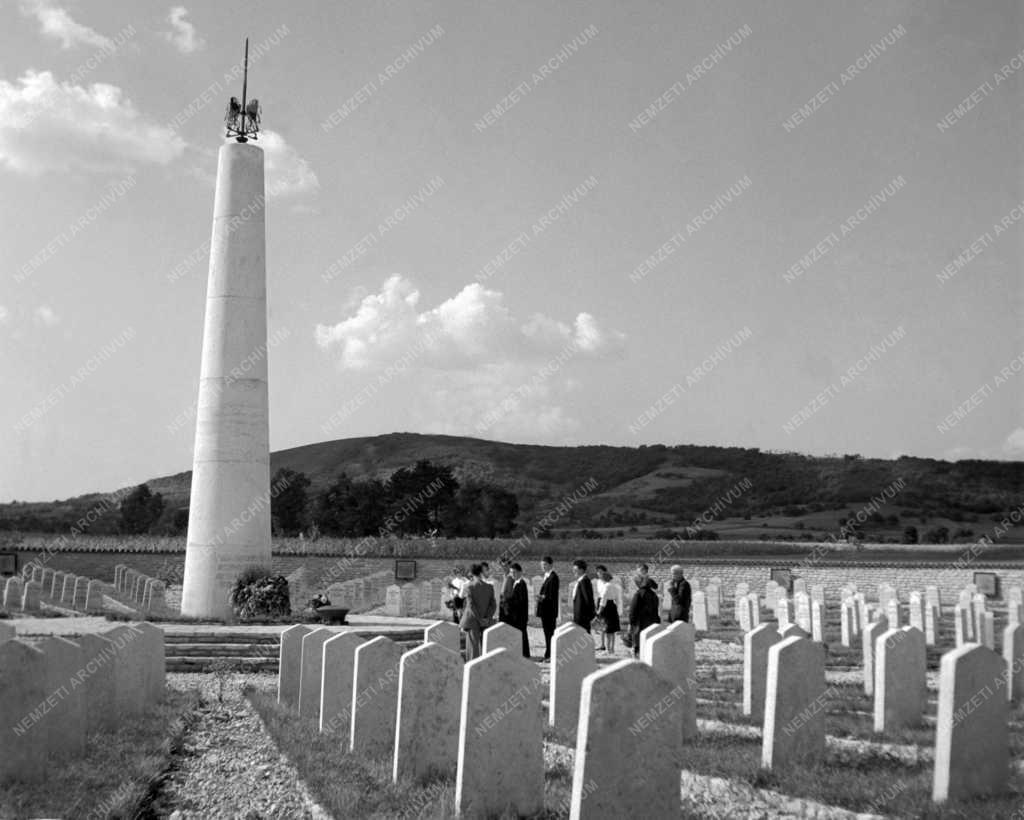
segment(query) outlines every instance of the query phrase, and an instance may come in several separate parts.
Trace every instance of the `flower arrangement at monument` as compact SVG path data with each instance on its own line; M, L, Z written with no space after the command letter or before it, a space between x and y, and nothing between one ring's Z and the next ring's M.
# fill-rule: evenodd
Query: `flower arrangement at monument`
M251 618L286 615L291 612L288 581L283 575L273 575L269 569L261 567L252 567L243 571L238 578L229 598L234 612L239 618Z

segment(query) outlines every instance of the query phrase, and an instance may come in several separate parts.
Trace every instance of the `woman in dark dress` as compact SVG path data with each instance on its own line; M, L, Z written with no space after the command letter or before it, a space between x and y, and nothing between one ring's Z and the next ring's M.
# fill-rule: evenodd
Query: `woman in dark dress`
M660 605L657 594L653 590L653 585L651 580L638 574L634 580L637 589L633 596L629 610L630 633L634 655L639 656L639 641L640 633L649 626L660 622Z
M620 631L619 607L622 596L621 588L606 568L600 567L600 572L603 583L600 587L601 592L600 597L598 615L604 625L604 641L607 652L614 653L615 649L616 634Z

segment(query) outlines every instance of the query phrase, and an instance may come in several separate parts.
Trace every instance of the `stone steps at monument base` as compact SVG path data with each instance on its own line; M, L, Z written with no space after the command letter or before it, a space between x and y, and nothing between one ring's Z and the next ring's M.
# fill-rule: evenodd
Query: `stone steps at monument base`
M209 672L218 667L236 671L276 673L278 669L280 638L275 634L229 633L211 633L170 633L165 635L165 659L167 672ZM369 628L357 632L367 640L382 634L399 644L404 652L421 644L423 637L422 628L382 633Z

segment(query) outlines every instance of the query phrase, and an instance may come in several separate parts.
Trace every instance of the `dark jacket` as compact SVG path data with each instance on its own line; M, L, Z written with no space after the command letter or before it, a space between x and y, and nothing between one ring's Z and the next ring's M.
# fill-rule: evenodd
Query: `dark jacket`
M510 619L509 608L515 580L510 573L503 578L500 594L500 599L498 605L499 620L506 623L512 623Z
M573 620L576 624L587 627L588 629L596 614L595 601L592 583L589 577L584 574L575 585L575 591L572 603L573 609Z
M513 588L508 600L507 608L508 618L507 623L516 628L522 630L527 628L529 614L527 584L524 578L514 582Z
M647 581L643 587L637 589L632 598L629 608L630 633L636 638L646 627L660 622L660 604L657 593L654 592L651 582Z
M543 619L557 619L559 604L559 578L556 572L552 571L541 584L536 603L536 615Z
M684 578L678 581L672 580L669 585L669 591L671 598L668 620L670 622L681 621L688 622L691 606L691 586Z
M460 626L467 630L476 628L485 629L490 626L496 609L496 605L493 587L487 582L474 577L466 587L465 592L466 605L460 621Z

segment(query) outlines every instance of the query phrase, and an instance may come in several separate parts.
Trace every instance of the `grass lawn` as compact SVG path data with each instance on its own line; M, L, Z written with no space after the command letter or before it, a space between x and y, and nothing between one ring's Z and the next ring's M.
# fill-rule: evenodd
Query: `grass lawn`
M245 692L281 751L289 758L317 802L336 817L356 817L380 820L402 817L418 818L422 820L444 820L455 817L454 796L454 779L436 779L424 785L417 785L409 781L392 784L390 760L370 760L345 750L346 726L331 734L320 734L313 719L300 719L293 710L278 706L273 691L250 688ZM547 755L545 770L545 809L538 818L568 818L572 780L571 765L560 757ZM545 740L555 740L555 736L545 732Z
M88 736L85 757L57 764L45 772L45 777L35 784L9 783L0 790L0 818L40 817L95 818L126 818L148 817L147 807L174 752L188 728L198 702L198 694L168 689L165 699L157 708L140 718L132 720L123 719L117 732L99 732Z
M711 735L703 735L684 749L684 767L691 772L745 782L750 785L857 811L928 819L1009 817L1024 802L1024 775L1011 776L1012 793L982 801L949 803L940 810L931 803L933 768L930 763L915 766L901 765L885 758L870 756L851 762L848 758L834 759L827 753L824 760L814 765L794 766L771 772L760 769L761 741L757 739Z

